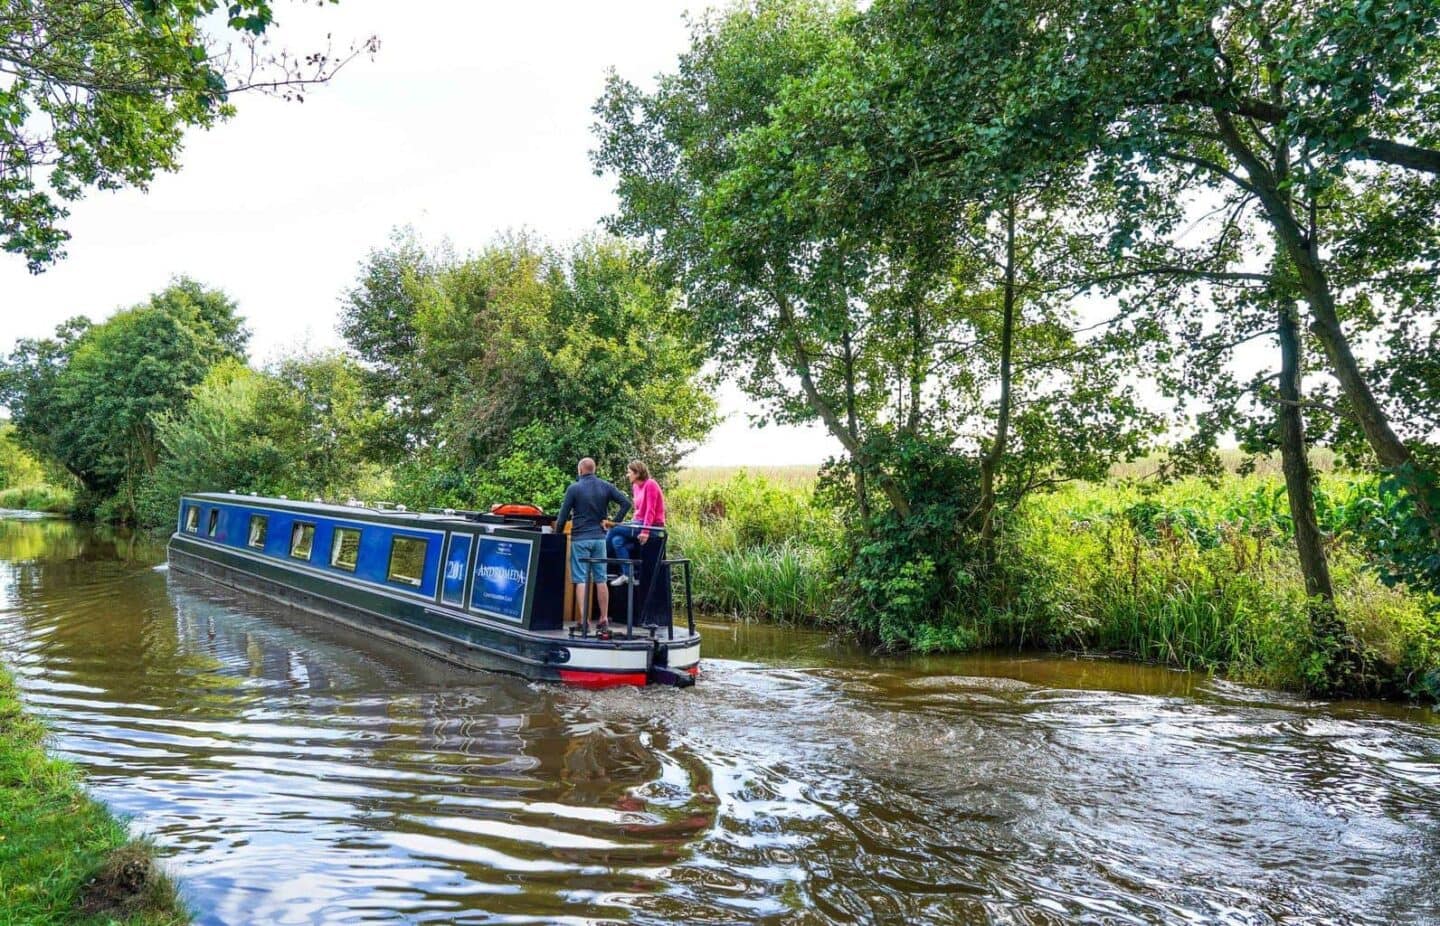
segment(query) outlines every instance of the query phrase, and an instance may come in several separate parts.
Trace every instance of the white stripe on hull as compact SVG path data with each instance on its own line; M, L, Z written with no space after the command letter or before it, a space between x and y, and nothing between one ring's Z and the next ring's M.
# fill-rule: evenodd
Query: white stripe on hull
M669 666L676 669L686 668L699 662L700 656L700 646L698 642L693 645L682 648L673 648L669 649L668 662Z
M570 661L555 664L556 668L563 670L594 670L603 671L648 672L650 650L593 649L574 647L566 647L570 654Z

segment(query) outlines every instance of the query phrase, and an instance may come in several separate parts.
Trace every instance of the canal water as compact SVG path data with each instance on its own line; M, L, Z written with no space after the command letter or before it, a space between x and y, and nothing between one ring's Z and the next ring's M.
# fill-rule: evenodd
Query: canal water
M459 671L336 631L317 620L164 571L162 545L52 520L0 521L0 658L18 673L28 704L50 723L55 750L85 767L93 792L156 841L200 923L1237 923L1440 923L1440 719L1431 711L1364 704L1321 705L1182 673L1099 661L1019 657L881 660L813 633L748 625L707 624L705 673L695 689L584 692Z

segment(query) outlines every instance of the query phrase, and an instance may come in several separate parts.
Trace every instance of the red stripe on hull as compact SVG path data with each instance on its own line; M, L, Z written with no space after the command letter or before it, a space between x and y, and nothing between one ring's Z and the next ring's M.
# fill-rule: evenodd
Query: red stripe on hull
M646 673L612 673L578 670L560 670L559 675L562 682L585 688L596 689L626 685L645 686L648 680Z

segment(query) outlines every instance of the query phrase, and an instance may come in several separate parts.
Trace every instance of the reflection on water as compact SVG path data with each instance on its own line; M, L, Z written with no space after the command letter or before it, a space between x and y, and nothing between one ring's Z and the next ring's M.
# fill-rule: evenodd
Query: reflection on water
M1006 657L884 661L816 634L747 625L707 626L705 675L697 688L580 692L455 669L329 628L323 622L159 569L161 545L54 521L0 522L0 654L20 675L29 703L50 721L58 750L88 768L94 791L162 845L202 923L523 922L1347 923L1440 921L1440 727L1429 712L1353 704L1329 708L1173 672L1106 662Z

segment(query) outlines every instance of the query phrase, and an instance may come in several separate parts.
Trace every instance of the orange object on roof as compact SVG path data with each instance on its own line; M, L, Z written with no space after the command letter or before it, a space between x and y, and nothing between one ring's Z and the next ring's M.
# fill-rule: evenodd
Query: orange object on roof
M503 516L536 517L544 514L543 510L538 506L532 504L518 503L494 504L490 510L491 514Z

